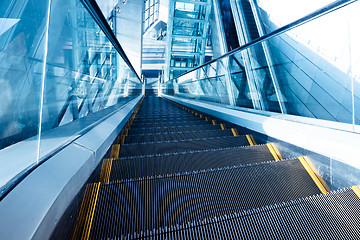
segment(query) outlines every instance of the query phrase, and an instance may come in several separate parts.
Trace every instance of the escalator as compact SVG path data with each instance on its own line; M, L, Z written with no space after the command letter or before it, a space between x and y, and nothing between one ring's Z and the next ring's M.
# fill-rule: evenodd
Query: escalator
M246 129L193 110L173 102L152 95L145 97L105 157L96 181L87 185L74 229L70 230L73 239L357 239L360 234L360 191L358 187L331 192L324 181L316 173L306 157L284 159L274 143L269 142L259 135ZM56 229L51 239L62 239L56 235ZM64 228L60 223L56 228Z
M239 47L239 43L238 39L235 25L234 20L231 9L230 1L228 0L219 0L219 3L221 14L223 26L224 31L228 50L229 51Z

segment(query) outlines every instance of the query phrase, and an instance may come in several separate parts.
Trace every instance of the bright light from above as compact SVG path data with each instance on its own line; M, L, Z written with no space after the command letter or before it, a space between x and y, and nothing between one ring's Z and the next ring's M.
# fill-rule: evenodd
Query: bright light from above
M270 15L270 20L275 23L281 26L296 20L316 10L329 4L335 0L303 0L299 1L279 0L258 0L258 5Z
M355 80L360 81L360 31L358 31L358 24L360 21L360 2L355 2L347 6L336 10L293 29L287 32L288 35L303 45L308 47L317 54L323 57L347 74L351 75ZM315 11L335 1L333 0L303 0L299 1L277 0L258 0L259 7L267 13L271 22L280 27L290 23Z

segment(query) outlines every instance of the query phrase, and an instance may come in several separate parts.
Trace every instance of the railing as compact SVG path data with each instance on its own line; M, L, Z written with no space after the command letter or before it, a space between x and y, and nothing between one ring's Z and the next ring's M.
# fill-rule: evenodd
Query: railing
M360 54L358 50L360 39L356 25L359 20L360 3L356 1L336 1L291 23L279 28L270 28L263 24L266 34L224 55L181 75L166 83L162 87L164 93L172 89L174 94L180 97L189 98L219 103L229 107L240 107L320 119L351 124L353 131L359 131L360 117L360 91L360 64ZM326 41L325 45L332 49L339 48L338 54L342 61L342 67L339 67L339 60L335 63L320 55L295 38L303 32L310 33L313 41L317 40ZM271 23L266 12L253 3L253 13L260 13L263 22ZM332 24L332 28L324 27L328 24ZM225 76L230 73L230 77Z
M56 151L56 146L60 148L78 137L95 124L102 116L106 116L141 94L142 83L107 22L96 2L92 0L49 0L33 1L1 1L0 6L0 57L1 67L0 80L1 84L0 109L0 200L11 187L45 160ZM19 159L12 159L10 154L23 152L23 157ZM57 133L51 137L48 133L58 129ZM54 150L49 152L49 143Z

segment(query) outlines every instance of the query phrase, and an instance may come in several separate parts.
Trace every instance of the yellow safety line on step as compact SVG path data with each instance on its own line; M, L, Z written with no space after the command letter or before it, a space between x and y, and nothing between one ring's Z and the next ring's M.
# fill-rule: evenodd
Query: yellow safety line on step
M253 145L257 145L256 141L255 141L253 136L251 134L250 137L252 141Z
M96 205L100 186L101 183L95 183L91 184L88 184L85 191L82 203L80 209L78 218L74 233L72 238L73 240L82 239L89 239L91 227L95 210Z
M252 136L253 135L246 135L246 137L250 145L251 146L256 145L256 144Z
M205 117L205 121L208 121L209 120L208 117Z
M75 240L80 239L82 232L85 220L89 202L89 199L91 195L92 185L88 184L90 185L87 185L85 191L81 205L75 228L72 239Z
M215 125L217 124L217 121L216 120L212 120L212 124Z
M359 198L360 198L360 187L358 186L353 186L352 189Z
M202 120L203 116L201 113L199 116Z
M283 160L283 159L276 147L273 143L267 143L266 145L276 161Z
M114 144L112 147L111 151L110 158L117 158L119 157L120 145L121 144Z
M231 130L234 136L239 136L239 134L236 128L231 128Z
M107 183L108 185L110 178L111 172L113 160L111 157L109 160L108 158L107 165L107 169L106 174L104 179L104 183Z
M304 157L300 157L298 158L303 166L310 176L317 186L321 192L321 193L326 194L328 192L326 188L323 185L315 173L311 168L307 162Z
M331 191L328 185L327 184L320 175L317 174L317 170L316 169L312 164L310 159L306 156L304 156L304 158L306 162L310 168L312 170L319 180L324 188L325 188L327 192L330 192Z
M103 161L100 174L99 181L100 182L104 182L105 175L107 166L107 159L103 159Z
M225 124L221 123L220 125L222 130L225 130L226 128Z
M95 196L92 200L91 202L91 206L89 216L89 221L86 223L84 231L85 230L86 230L84 238L81 239L89 239L92 224L95 210L98 196L100 185L100 183L95 183Z
M99 182L104 183L109 183L110 176L112 165L113 159L111 158L107 159L104 159L103 162L100 175Z

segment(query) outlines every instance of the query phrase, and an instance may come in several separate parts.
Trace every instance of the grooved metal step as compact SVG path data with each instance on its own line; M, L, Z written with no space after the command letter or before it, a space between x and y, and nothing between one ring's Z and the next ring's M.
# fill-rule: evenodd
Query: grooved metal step
M130 128L139 128L158 127L168 127L176 125L176 126L193 125L210 125L211 123L206 121L199 118L200 119L191 119L193 120L187 119L189 120L183 119L175 121L175 119L167 121L158 121L150 122L146 123L142 122L141 123L135 122L134 121ZM217 128L220 128L220 126L217 126Z
M145 135L146 134L162 134L162 133L166 134L170 132L179 132L194 131L213 130L218 129L221 127L217 125L205 124L201 124L203 125L183 125L179 126L159 127L137 128L130 128L129 133L129 135L136 134L141 134Z
M104 184L100 186L90 237L94 239L105 239L131 235L135 233L145 233L154 229L171 229L190 222L200 224L206 219L210 219L264 206L277 204L304 197L319 194L319 190L298 159L260 164L242 167L236 167L193 173L153 179L148 178L140 181L129 181L121 183Z
M250 145L246 137L247 136L236 136L238 137L230 136L223 137L218 137L198 139L193 139L187 140L155 142L147 143L127 144L121 145L119 157L134 156L156 154L161 154L175 152L179 152L200 150L222 148L226 147L230 147L245 146Z
M140 239L202 239L206 240L211 239L251 239L297 239L301 240L306 239L359 239L360 234L360 230L359 226L360 222L360 199L351 189L348 189L323 195L319 195L264 208L221 216L216 218L204 220L199 224L187 224L171 228L167 227L166 230L159 231L145 232L143 236L150 236Z
M180 140L189 139L194 139L210 137L212 137L233 136L232 130L228 129L223 130L219 128L220 129L210 130L197 131L177 132L165 133L161 134L137 135L131 135L126 137L125 139L125 143L142 143L147 142L168 141Z
M218 168L230 166L241 165L270 161L274 161L274 158L266 145L255 145L257 146L252 146L218 149L205 150L189 153L176 153L158 156L140 157L121 158L112 162L112 169L110 177L110 181L125 179L144 177L177 173L190 172L198 170Z
M187 118L196 119L200 119L200 117L198 116L196 116L190 113L179 115L180 114L174 115L169 114L163 115L149 116L145 117L140 113L138 113L138 118L137 116L134 120L134 122L142 122L161 121L171 119L189 119Z

